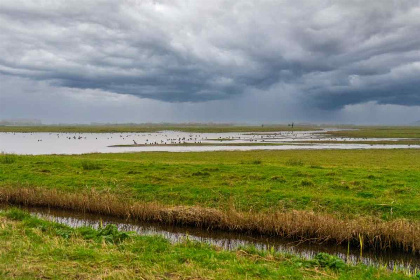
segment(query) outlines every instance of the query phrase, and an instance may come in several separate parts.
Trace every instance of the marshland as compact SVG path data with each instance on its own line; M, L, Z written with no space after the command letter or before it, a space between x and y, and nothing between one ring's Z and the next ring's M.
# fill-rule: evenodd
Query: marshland
M0 279L222 279L420 279L420 1L336 1L314 0L251 1L225 0L203 1L169 0L81 0L30 1L0 0L0 256Z
M347 128L287 131L243 131L229 134L212 132L151 132L146 134L147 139L153 139L152 133L162 138L172 134L200 136L222 144L234 142L252 145L252 139L278 141L341 141L340 145L351 145L344 149L305 150L303 145L291 150L258 149L247 151L224 150L176 153L170 152L98 153L59 155L50 153L29 155L4 153L0 157L0 201L3 205L3 234L9 238L20 228L32 233L22 238L28 242L36 235L47 243L53 240L66 247L66 238L72 240L71 246L91 246L88 259L98 263L103 250L120 250L126 257L134 252L136 242L163 242L166 249L159 257L169 260L174 251L193 254L184 258L184 262L169 265L157 274L172 273L174 268L185 270L183 274L201 278L207 271L194 254L214 258L218 253L254 261L253 265L236 276L273 277L279 270L271 271L266 265L283 266L298 278L307 277L354 277L354 273L366 278L373 273L387 278L416 276L420 257L420 150L416 147L420 129L414 128ZM139 226L151 223L156 226L177 227L177 235L184 229L184 239L169 243L158 237L129 232L129 239L103 245L85 238L76 224L60 225L41 220L50 219L65 222L60 216L39 216L46 211L33 209L62 210L79 215L95 215L97 229L88 229L93 232L102 231L102 221L118 219L117 225L125 221ZM22 128L7 127L8 137L28 135L53 137L70 135L75 131L47 132L22 132ZM208 242L215 233L235 234L240 246L225 248L216 242ZM359 148L352 143L359 141L382 141L381 145L408 146L404 148ZM120 141L124 138L131 142L135 133L124 130L111 135L107 130L101 137L112 136ZM343 265L340 269L315 263L323 256ZM74 141L83 147L83 139L98 135L78 132L81 139L71 137L68 141ZM188 229L211 237L207 240L188 238ZM121 267L127 275L136 275L131 269L133 262L128 262ZM234 266L225 263L229 269L217 272L227 278ZM57 233L56 226L72 233L63 237ZM297 254L299 246L304 246L310 254ZM98 275L98 271L85 268L87 275ZM71 260L83 266L87 258ZM262 248L256 240L267 240ZM12 268L8 273L24 275ZM25 255L21 260L25 265L29 260ZM22 212L10 207L24 207ZM17 213L24 218L10 218ZM32 212L36 217L26 215L25 211ZM287 245L275 250L278 243ZM124 228L116 232L125 236ZM186 266L192 266L194 271L188 270ZM276 141L273 145L285 145ZM107 270L114 265L109 262ZM51 228L45 232L43 226ZM143 258L138 262L149 262Z
M285 126L206 126L181 126L157 125L153 126L137 125L125 126L42 126L29 127L18 127L0 126L0 135L1 151L5 153L30 154L71 154L104 153L145 152L157 151L178 152L225 151L237 150L241 151L258 150L294 150L357 149L407 149L420 148L420 136L418 130L414 127L406 127L364 128L344 127L296 126L292 128ZM176 131L169 130L175 128L181 129Z

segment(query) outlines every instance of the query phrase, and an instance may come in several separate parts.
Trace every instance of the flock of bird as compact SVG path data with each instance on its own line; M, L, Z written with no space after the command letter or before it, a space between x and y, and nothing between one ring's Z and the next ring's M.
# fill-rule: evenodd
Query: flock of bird
M131 144L140 146L147 145L169 145L190 144L213 143L227 142L234 143L260 142L271 143L279 143L286 142L303 141L307 140L312 141L345 141L350 139L333 137L328 138L321 134L312 132L304 132L284 131L286 132L264 133L240 133L232 135L232 133L222 134L185 134L175 134L176 132L170 134L166 133L144 134L128 134L108 133L104 134L94 133L47 133L51 136L55 135L58 139L61 137L70 140L90 140L93 136L95 140L104 140L104 135L107 140L116 139L114 144L120 144L118 140L129 141L133 143ZM209 138L211 135L223 135L213 138ZM36 141L39 142L43 142L42 137ZM369 138L359 138L362 140L366 140ZM30 135L34 135L33 133L29 133ZM127 141L123 144L127 145Z

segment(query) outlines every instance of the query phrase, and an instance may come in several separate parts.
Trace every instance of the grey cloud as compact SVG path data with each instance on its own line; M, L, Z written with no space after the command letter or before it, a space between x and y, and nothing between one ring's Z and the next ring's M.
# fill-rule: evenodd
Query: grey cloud
M229 99L195 103L191 102L184 102L172 103L140 98L130 95L105 92L98 90L56 87L46 82L4 75L0 75L0 84L2 90L0 96L0 119L39 119L45 123L133 122L235 122L242 123L246 122L255 124L268 123L307 122L339 123L380 124L409 124L419 120L420 112L420 106L383 105L372 102L354 105L347 105L341 110L323 110L315 107L303 108L296 95L291 85L276 85L266 91L259 91L247 92Z
M263 92L278 88L277 85L287 85L301 103L327 110L342 108L347 105L373 101L379 104L420 105L419 78L420 69L420 1L322 1L222 1L137 1L133 0L119 1L77 1L26 1L4 0L0 3L0 73L49 82L52 86L99 90L170 102L197 102L228 99L255 90Z

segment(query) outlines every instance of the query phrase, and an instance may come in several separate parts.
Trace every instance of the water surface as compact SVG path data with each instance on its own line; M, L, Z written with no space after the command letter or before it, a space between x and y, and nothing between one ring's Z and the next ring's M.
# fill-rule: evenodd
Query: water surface
M333 129L325 129L321 131L276 132L264 133L193 133L174 131L164 131L153 133L24 133L0 132L0 152L8 153L37 155L42 154L73 154L96 153L109 153L155 151L186 152L240 150L283 150L306 149L310 150L329 149L384 149L407 148L420 148L420 145L405 145L397 144L393 145L369 144L358 144L353 142L362 140L375 142L384 140L395 141L400 139L382 138L375 138L369 139L332 137L325 133ZM299 141L346 141L346 143L328 143L303 144ZM115 147L115 145L132 145L136 143L142 146L127 146ZM203 146L203 144L217 144L217 146ZM271 144L268 146L262 146L257 144Z

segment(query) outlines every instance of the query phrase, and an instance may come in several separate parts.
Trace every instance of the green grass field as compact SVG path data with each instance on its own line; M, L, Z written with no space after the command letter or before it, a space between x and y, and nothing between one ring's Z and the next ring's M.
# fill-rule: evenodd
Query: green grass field
M232 206L241 211L256 211L267 212L273 210L311 210L324 213L331 213L339 217L372 216L387 220L395 218L420 219L420 150L359 150L343 151L335 150L313 151L269 151L172 153L162 152L119 154L96 154L68 156L0 156L0 188L38 187L50 189L57 189L69 192L78 192L92 189L109 192L123 198L135 201L158 202L167 205L191 205L221 209L225 209Z
M132 233L119 232L115 227L109 226L96 230L87 227L75 229L62 225L38 219L18 210L0 211L0 277L4 279L197 279L410 279L409 275L399 272L393 273L383 268L379 269L362 265L352 266L347 265L341 260L327 254L319 254L312 260L306 260L293 256L257 250L251 247L239 249L235 251L224 251L219 248L187 240L181 243L173 244L161 237L139 236Z
M214 209L229 212L232 208L239 213L255 213L267 217L278 211L287 213L293 210L304 210L302 218L312 211L323 221L323 215L332 215L336 219L320 240L331 234L339 237L341 227L333 229L333 224L350 219L362 219L360 232L367 238L372 227L367 224L373 218L387 222L395 220L396 224L389 224L381 237L399 238L393 229L403 219L414 226L407 225L407 242L395 244L418 244L417 231L420 218L420 149L396 150L248 151L179 153L159 152L108 154L28 156L0 154L0 194L7 197L8 190L25 190L20 195L20 203L43 191L61 191L52 200L57 199L57 205L71 205L75 199L83 199L84 194L94 191L92 206L124 208L114 200L136 203L152 203L152 211L160 211L160 207L185 206L203 207L193 209ZM408 272L393 274L383 269L361 266L348 266L334 257L324 254L306 261L296 257L257 251L251 247L231 252L189 241L179 244L171 244L163 238L120 233L110 228L97 231L90 229L73 229L32 218L14 209L7 214L0 214L0 278L30 279L34 278L123 279L137 278L154 279L275 279L283 277L287 279L404 279ZM350 237L352 246L357 247L357 237ZM63 196L63 194L75 194L73 198ZM301 222L315 219L309 216ZM32 189L35 193L26 192Z

